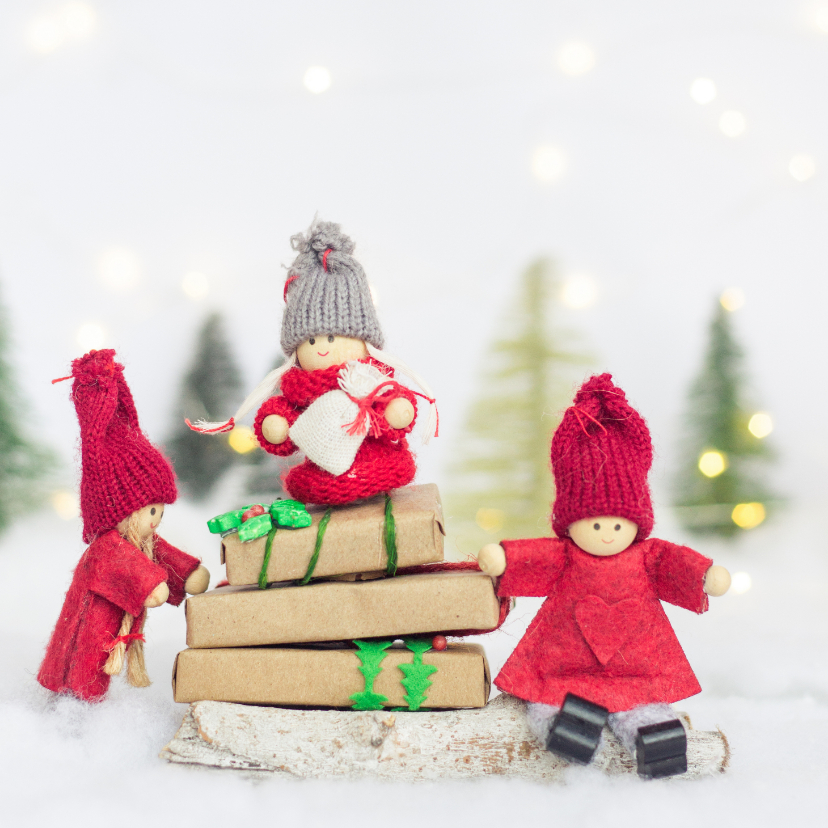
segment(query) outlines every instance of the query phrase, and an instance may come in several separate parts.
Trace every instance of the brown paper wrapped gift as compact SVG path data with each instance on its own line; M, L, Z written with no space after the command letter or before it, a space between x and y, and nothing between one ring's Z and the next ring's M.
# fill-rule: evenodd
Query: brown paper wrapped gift
M327 527L313 577L340 575L386 570L387 554L384 542L385 499L383 495L356 504L334 507ZM434 483L396 489L391 492L399 568L443 561L443 515L438 489ZM326 510L322 507L310 507L313 525L302 529L279 529L274 537L267 575L269 583L304 578L314 551L319 523ZM242 543L237 534L230 534L222 540L222 560L226 565L227 579L232 586L257 584L265 553L266 537Z
M491 630L498 625L500 606L490 578L481 572L463 571L405 575L362 582L336 581L261 590L256 587L222 587L203 594L189 597L186 604L187 644L189 648L233 647L345 640L360 638L388 637L456 630Z
M266 705L349 708L353 706L351 696L365 690L366 681L359 669L361 663L355 649L318 649L264 647L250 648L184 650L177 656L173 672L174 701L187 703L203 700L222 701ZM445 652L429 651L422 655L423 663L436 666L438 670L429 677L433 684L426 690L425 708L477 708L485 706L490 692L490 674L483 647L471 644L449 644ZM372 691L387 697L386 707L405 706L406 689L400 684L404 676L397 665L413 663L414 654L406 648L387 649L379 675L374 679Z

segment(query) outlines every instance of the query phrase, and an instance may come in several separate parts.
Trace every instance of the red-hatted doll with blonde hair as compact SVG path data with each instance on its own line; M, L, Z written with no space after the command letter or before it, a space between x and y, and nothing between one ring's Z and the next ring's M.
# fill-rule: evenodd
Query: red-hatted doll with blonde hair
M701 614L708 609L708 595L722 596L731 584L728 571L692 549L649 537L654 520L647 478L653 458L648 426L607 373L585 381L552 439L551 458L557 492L551 522L557 537L508 541L483 547L478 558L482 571L499 578L499 595L546 597L543 605L494 682L502 690L527 701L530 727L550 750L573 761L588 762L593 758L605 723L636 758L642 777L670 776L686 771L686 735L669 704L700 692L699 685L661 605L662 600Z
M37 678L41 685L54 692L70 694L87 701L100 701L106 694L111 676L120 673L126 659L128 680L133 687L150 685L144 664L142 631L147 609L168 603L178 606L187 594L203 593L209 582L209 573L197 559L172 546L155 534L166 504L175 502L177 491L172 467L141 431L133 399L113 350L93 351L72 363L72 397L79 421L82 462L81 503L84 541L90 544L78 564Z

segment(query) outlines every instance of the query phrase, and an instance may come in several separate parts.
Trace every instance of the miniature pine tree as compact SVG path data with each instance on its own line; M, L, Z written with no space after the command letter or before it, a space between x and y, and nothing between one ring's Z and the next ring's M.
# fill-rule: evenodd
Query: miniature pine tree
M177 421L173 435L166 444L180 483L189 495L196 499L202 499L207 496L224 473L237 462L239 455L230 446L227 435L204 436L191 431L184 421L185 417L193 421L200 419L223 420L237 405L242 393L242 383L239 370L231 352L219 313L213 313L207 318L198 335L193 361L182 382L176 413Z
M10 347L9 324L4 307L0 303L0 532L4 531L18 514L35 506L43 494L46 474L56 464L52 454L38 445L26 435L23 424L27 422L26 409L22 401L8 356Z
M770 429L770 419L748 404L743 351L735 338L725 296L717 306L710 329L709 340L702 368L690 389L682 441L682 461L676 481L674 502L680 520L688 531L731 538L744 529L752 528L764 520L771 495L763 481L764 473L772 454L764 439Z
M244 456L249 468L245 480L244 489L246 494L253 499L273 501L279 498L286 498L287 494L282 483L283 477L294 463L298 462L296 458L275 456L257 447ZM271 371L282 366L285 361L284 356L280 354L271 367Z
M573 387L590 360L583 354L568 349L573 335L556 327L555 313L561 288L553 263L539 259L524 272L516 301L501 325L503 335L490 346L481 392L473 404L458 443L455 462L449 467L446 503L449 524L460 552L475 554L482 544L505 537L531 537L550 533L549 516L554 495L549 455L551 436L566 405L571 401Z

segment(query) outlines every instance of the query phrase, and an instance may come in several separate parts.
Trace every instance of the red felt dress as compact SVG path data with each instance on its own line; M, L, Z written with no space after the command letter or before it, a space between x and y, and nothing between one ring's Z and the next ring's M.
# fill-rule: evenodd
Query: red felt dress
M197 559L173 547L158 536L154 538L154 563L144 553L122 538L115 529L98 538L88 547L79 561L37 677L40 684L52 691L72 694L86 701L98 701L106 694L111 678L103 669L109 655L109 648L118 633L125 611L135 618L130 632L137 635L141 630L145 616L144 602L156 587L166 580L169 590L168 603L178 606L185 597L184 582L200 564Z
M394 398L405 397L416 408L416 394L401 385L394 390L381 396L372 405L381 433L377 436L369 433L362 443L350 468L345 474L337 476L321 468L308 459L293 467L285 478L284 485L292 497L302 502L330 505L347 503L409 484L415 476L416 466L405 435L413 428L415 420L404 429L393 429L384 417L385 408ZM322 394L339 389L338 378L343 365L336 365L325 369L306 371L299 367L291 368L281 379L281 395L269 398L259 409L253 426L261 447L273 455L288 456L297 451L297 447L289 437L283 443L276 445L268 442L263 436L262 425L265 418L272 414L284 416L290 426ZM368 357L367 362L393 378L393 369Z
M508 564L497 589L500 596L548 597L494 682L501 690L528 701L561 706L568 691L617 713L647 703L677 701L700 692L700 687L659 601L664 601L701 614L708 609L708 597L703 591L704 576L713 561L688 548L651 538L635 544L617 555L602 557L586 553L568 539L546 539L502 541Z

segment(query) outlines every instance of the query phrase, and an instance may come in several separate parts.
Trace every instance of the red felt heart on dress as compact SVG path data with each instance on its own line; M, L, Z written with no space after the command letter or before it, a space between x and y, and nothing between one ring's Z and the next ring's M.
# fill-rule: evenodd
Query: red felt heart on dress
M641 620L642 604L641 599L629 598L610 605L596 595L590 595L581 600L576 606L575 615L580 630L596 657L602 665L606 665L619 649L624 645L637 629Z

